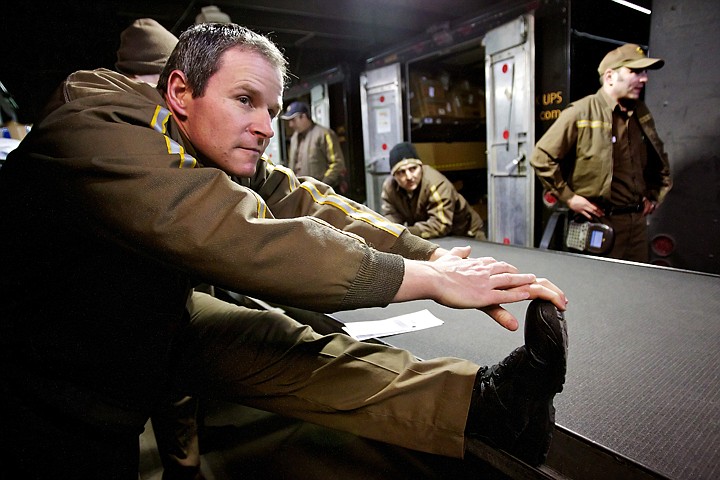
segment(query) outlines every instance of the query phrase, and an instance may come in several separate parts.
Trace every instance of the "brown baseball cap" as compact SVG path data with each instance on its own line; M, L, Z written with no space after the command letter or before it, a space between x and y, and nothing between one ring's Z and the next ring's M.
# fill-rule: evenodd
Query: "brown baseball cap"
M613 50L606 55L601 62L598 69L598 73L602 76L608 69L616 69L624 66L633 69L660 69L665 63L663 59L647 57L642 48L636 44L626 44Z
M120 34L120 46L117 52L117 60L115 67L120 73L134 75L160 74L165 64L178 41L174 34L167 30L158 22L150 18L142 18L136 20Z

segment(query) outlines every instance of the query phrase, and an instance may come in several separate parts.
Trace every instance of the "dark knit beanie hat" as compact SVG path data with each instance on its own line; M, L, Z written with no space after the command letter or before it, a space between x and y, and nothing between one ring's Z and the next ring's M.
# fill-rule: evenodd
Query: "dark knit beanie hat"
M416 149L410 142L403 142L394 146L389 153L389 165L392 173L399 167L399 163L404 160L415 160L417 161L412 163L420 163Z
M178 41L176 37L156 21L149 18L143 18L137 20L121 33L121 42L117 54L116 69L123 74L138 75L160 74L166 62Z

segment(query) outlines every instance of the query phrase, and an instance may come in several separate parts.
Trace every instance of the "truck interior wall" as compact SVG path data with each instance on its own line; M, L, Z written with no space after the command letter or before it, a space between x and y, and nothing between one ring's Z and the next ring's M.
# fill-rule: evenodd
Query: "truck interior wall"
M536 93L536 140L542 136L569 102L570 82L570 51L569 6L567 1L547 1L535 13ZM536 176L535 181L536 200L534 205L535 213L534 245L539 245L554 209L547 207L542 199L543 188ZM553 238L553 243L547 246L553 249L561 249L560 233Z

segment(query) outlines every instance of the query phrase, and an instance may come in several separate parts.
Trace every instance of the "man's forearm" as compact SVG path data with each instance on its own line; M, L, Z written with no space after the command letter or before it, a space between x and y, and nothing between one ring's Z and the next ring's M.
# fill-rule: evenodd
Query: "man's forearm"
M401 285L392 302L402 302L421 299L435 299L433 289L438 279L438 273L429 262L418 261L405 259L405 274Z

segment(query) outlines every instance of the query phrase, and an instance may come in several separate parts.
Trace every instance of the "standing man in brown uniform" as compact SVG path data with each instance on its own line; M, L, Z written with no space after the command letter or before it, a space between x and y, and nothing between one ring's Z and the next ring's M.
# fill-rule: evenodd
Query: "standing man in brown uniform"
M662 59L648 58L640 46L633 44L626 44L606 54L598 69L602 86L598 92L570 104L535 146L531 159L531 163L542 184L574 212L589 219L596 217L614 229L615 235L614 244L607 257L643 262L649 259L646 217L656 209L671 186L669 162L662 143L657 133L652 115L640 98L648 77L647 69L660 69L665 64Z
M346 167L340 143L336 134L333 130L317 124L312 120L308 105L303 102L292 102L280 118L287 121L289 126L293 129L288 155L288 167L299 177L309 176L317 179L330 186L340 193L346 193L348 188L346 182Z

